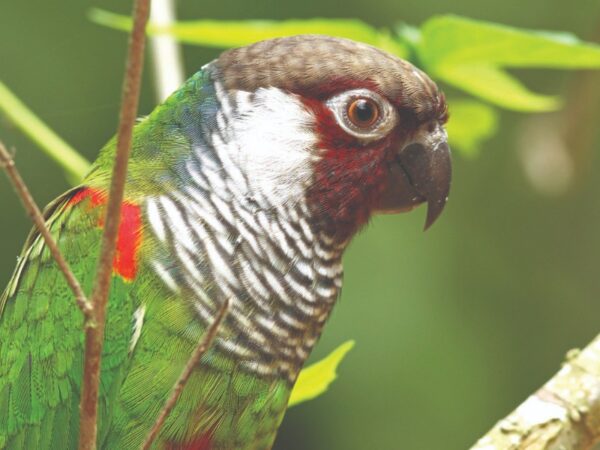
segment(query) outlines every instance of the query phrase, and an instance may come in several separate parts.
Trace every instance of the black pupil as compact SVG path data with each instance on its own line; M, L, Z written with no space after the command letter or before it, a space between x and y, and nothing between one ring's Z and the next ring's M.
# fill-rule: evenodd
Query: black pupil
M374 118L375 114L375 108L372 102L366 99L359 99L355 101L354 112L355 118L358 122L367 123L371 122Z

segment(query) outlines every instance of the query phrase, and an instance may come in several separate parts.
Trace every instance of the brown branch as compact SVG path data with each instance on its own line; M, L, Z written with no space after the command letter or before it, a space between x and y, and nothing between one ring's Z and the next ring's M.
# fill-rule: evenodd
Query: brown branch
M96 449L97 437L97 407L100 378L101 355L103 346L106 308L112 274L112 267L120 219L120 212L124 194L133 129L137 113L144 55L145 37L145 29L149 14L150 0L135 0L133 15L134 19L133 29L130 36L126 72L123 85L122 102L117 140L117 146L109 196L106 212L103 239L92 297L93 311L93 322L89 323L85 330L85 351L83 379L80 404L80 426L79 449L84 450Z
M0 167L4 168L22 203L44 240L53 257L64 276L66 281L73 293L75 297L77 305L83 313L86 320L90 318L92 308L71 268L64 258L51 234L45 222L43 215L32 196L16 167L13 159L8 151L2 142L0 142Z
M228 311L229 305L228 298L221 307L217 316L211 326L206 330L197 346L175 384L168 399L165 403L157 419L141 447L141 450L148 450L156 438L165 421L175 405L192 372L199 362L202 357L210 347L215 338L218 331L219 327Z
M552 450L563 449L578 450L589 449L600 440L600 334L583 350L573 350L567 355L567 359L560 371L541 388L504 419L499 422L470 449L473 450Z

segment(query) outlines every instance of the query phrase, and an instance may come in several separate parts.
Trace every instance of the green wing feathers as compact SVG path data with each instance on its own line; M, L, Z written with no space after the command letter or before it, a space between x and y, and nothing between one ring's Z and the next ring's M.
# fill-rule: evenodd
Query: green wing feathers
M79 407L79 394L82 372L83 334L82 329L83 319L71 292L39 234L31 232L13 277L0 301L1 314L0 319L0 448L55 449L77 448ZM80 189L74 189L52 203L46 211L47 224L85 292L89 292L93 281L101 233L98 214L89 208L89 199L73 205L71 201ZM115 316L106 339L101 390L101 412L110 400L111 388L127 356L127 347L131 334L130 314L133 310L128 301L127 286L115 276L109 314Z

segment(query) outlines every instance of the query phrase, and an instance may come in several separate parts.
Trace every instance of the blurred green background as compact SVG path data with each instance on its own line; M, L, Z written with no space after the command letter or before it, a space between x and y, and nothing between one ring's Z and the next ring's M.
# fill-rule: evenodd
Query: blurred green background
M276 449L461 449L467 447L557 370L568 349L585 344L600 331L600 176L598 128L600 115L592 102L584 112L577 107L598 97L600 75L531 70L517 72L527 85L538 92L563 94L571 105L566 114L548 115L502 114L500 131L473 160L456 155L453 189L446 212L431 230L423 234L424 211L402 216L377 217L355 240L345 258L346 275L343 296L313 356L322 357L347 338L358 342L340 368L340 377L323 397L290 409L277 440ZM130 2L116 1L63 0L59 2L4 0L0 8L0 79L73 146L91 160L116 128L126 35L91 24L85 14L93 5L128 14ZM227 19L264 18L356 17L376 26L392 26L401 20L416 25L435 14L453 13L520 27L570 31L584 39L600 41L600 2L545 0L490 2L478 0L371 0L307 0L300 2L232 0L212 1L179 1L179 17ZM68 187L61 170L0 116L0 139L17 149L16 160L38 203L45 204ZM0 287L7 283L30 224L4 176L0 178ZM185 46L186 69L188 76L217 55L217 51ZM150 71L146 73L140 113L150 113L154 103ZM559 133L567 133L574 145L562 146Z

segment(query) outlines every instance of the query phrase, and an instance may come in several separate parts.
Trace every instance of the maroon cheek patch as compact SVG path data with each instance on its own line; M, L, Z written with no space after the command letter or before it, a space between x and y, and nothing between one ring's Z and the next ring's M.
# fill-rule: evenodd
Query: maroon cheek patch
M366 144L355 137L348 134L339 126L332 111L320 99L300 97L304 105L315 117L315 132L318 137L317 145L321 157L314 165L314 182L308 193L309 205L326 218L328 231L341 239L347 239L368 221L377 198L381 196L384 184L377 182L385 177L387 154L386 150L390 146L397 133L392 133L386 138Z

